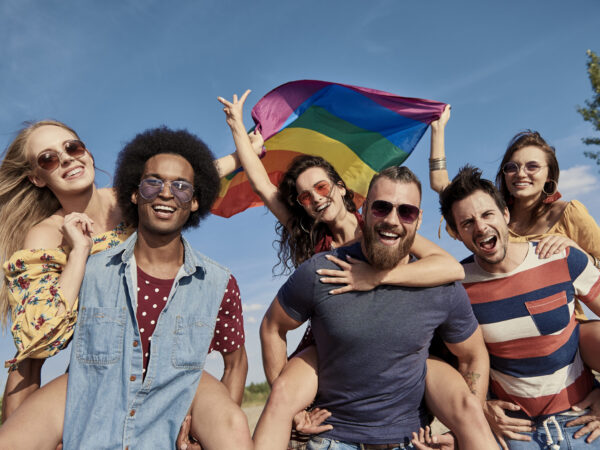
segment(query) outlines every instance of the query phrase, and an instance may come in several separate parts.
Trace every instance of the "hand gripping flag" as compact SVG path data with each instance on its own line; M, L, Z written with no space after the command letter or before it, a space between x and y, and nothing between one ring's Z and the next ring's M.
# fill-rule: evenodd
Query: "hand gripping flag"
M348 187L355 192L355 201L359 207L364 200L370 180L374 174L389 166L402 164L411 153L431 122L438 119L446 104L429 100L403 97L372 89L315 80L302 80L287 83L276 88L264 96L252 109L252 116L258 130L262 133L267 151L262 161L273 184L277 185L293 159L298 155L307 154L321 156L333 165ZM220 193L212 209L212 213L225 217L229 217L248 208L263 204L258 195L253 192L245 173L241 169L221 179Z

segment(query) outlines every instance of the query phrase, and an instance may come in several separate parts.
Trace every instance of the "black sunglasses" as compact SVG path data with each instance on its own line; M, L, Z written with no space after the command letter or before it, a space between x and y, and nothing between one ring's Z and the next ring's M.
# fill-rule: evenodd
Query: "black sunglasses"
M370 210L373 215L380 218L388 216L393 209L397 209L397 213L401 221L408 224L412 224L418 217L420 212L419 208L413 205L407 204L403 204L396 206L388 201L380 200L375 200L371 205Z

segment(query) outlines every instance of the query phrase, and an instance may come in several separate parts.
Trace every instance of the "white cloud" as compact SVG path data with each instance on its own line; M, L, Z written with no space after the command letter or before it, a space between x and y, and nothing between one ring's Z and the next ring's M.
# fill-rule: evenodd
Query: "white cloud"
M257 323L257 319L253 316L248 316L244 318L245 324L250 324Z
M565 199L571 199L594 190L597 180L593 172L594 168L592 166L584 165L578 165L561 171L559 185L560 190Z
M252 304L243 304L243 311L246 312L257 311L265 309L265 305L263 304L254 303Z

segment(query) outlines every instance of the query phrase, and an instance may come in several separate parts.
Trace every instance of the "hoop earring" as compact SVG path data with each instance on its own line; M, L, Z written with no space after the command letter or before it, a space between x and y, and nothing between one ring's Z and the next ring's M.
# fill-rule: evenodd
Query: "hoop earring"
M544 185L542 191L547 197L541 201L545 204L550 204L556 201L562 197L559 191L558 190L558 186L556 181L554 180L548 180ZM549 183L553 183L553 187L552 192L548 192L545 186Z

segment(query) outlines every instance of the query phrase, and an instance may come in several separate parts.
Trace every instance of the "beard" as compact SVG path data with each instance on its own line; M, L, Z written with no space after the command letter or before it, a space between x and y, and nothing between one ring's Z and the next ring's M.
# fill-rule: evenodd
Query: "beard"
M416 233L416 227L411 231L404 230L404 234L396 227L390 227L383 223L379 223L373 227L365 222L365 228L363 233L364 245L366 252L366 256L371 265L380 270L388 270L397 266L409 253L414 241ZM384 231L395 233L399 235L396 245L390 246L383 244L379 241L378 232Z

